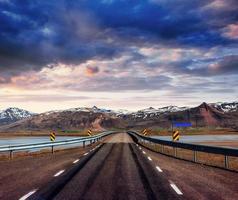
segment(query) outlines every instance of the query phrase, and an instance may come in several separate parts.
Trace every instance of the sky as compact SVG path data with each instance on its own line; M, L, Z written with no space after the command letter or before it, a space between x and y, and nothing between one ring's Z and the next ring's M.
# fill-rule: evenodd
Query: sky
M186 106L196 106L203 102L237 101L238 97L238 0L232 0L73 0L51 0L47 1L39 0L0 0L0 109L11 107L19 107L35 112L42 112L52 110L87 106L88 107L95 106L114 109L121 109L136 110L152 106L156 108L169 105Z

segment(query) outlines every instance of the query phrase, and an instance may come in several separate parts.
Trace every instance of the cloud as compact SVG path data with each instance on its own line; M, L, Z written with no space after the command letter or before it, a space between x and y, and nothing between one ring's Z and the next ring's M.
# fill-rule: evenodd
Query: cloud
M99 67L95 66L87 66L85 70L86 75L88 76L92 76L98 73L99 71Z
M28 70L34 70L38 71L47 66L55 63L74 64L79 64L91 59L109 59L120 56L128 51L131 46L152 46L158 43L170 46L194 46L198 47L205 46L229 45L231 42L227 36L234 37L235 26L227 27L229 29L225 36L220 34L220 30L226 27L226 23L233 24L236 20L234 7L238 4L232 1L225 2L221 0L217 1L198 0L191 2L180 0L178 4L171 3L170 1L142 1L138 2L134 1L127 2L123 1L110 1L110 3L105 3L105 1L76 1L54 0L49 2L41 1L33 2L27 1L23 8L18 0L14 0L10 4L4 1L0 2L1 36L0 58L1 72L10 76ZM217 5L222 5L226 5L226 11L210 11ZM225 14L229 9L229 15Z
M220 61L219 62L210 64L208 68L208 73L213 74L223 74L221 75L228 74L238 74L238 55L234 55L230 56L227 56L225 57Z
M54 101L61 102L69 101L82 100L87 100L92 99L91 97L87 96L74 96L56 95L3 95L5 96L1 96L0 102L7 102L5 101L12 102L48 102L56 102Z
M228 38L231 39L238 39L238 24L229 24L228 26L224 28L223 35Z
M238 39L237 37L238 5L236 0L196 0L192 1L178 0L112 1L99 0L89 1L76 0L72 1L61 0L43 1L26 1L23 7L21 2L17 0L0 1L0 86L0 90L9 90L14 89L31 92L56 90L60 93L69 92L87 92L92 93L96 91L109 93L132 92L145 93L154 92L169 93L166 97L178 96L183 93L191 93L196 96L203 88L204 97L211 92L232 91L218 83L218 79L229 79L229 85L233 86L238 77L237 64Z

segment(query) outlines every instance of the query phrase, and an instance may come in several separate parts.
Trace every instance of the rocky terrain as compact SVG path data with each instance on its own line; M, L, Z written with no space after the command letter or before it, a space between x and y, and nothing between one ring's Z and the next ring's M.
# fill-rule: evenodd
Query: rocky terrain
M11 110L17 111L12 113L9 110L8 115L0 115L1 116L9 116L9 121L5 121L5 125L0 126L0 131L36 130L77 130L89 128L96 130L101 130L115 128L127 128L162 127L166 128L170 127L172 121L181 122L191 122L194 127L215 126L237 128L238 126L238 102L231 103L214 103L210 104L204 103L196 107L191 108L185 107L170 106L161 108L152 108L152 107L134 112L129 112L124 110L116 111L105 109L100 109L95 106L91 108L76 108L60 111L54 111L38 114L33 114L27 111L17 110L16 108Z

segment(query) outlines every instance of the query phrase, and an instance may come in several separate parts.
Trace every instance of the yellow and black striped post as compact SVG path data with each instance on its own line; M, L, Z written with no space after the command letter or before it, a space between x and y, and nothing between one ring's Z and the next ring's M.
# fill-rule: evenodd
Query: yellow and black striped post
M180 138L179 131L174 131L173 134L172 138L174 142L175 141L179 141L179 136Z
M50 135L50 138L51 142L54 142L56 138L56 136L54 132L53 131ZM54 146L52 144L51 149L52 155L54 152Z
M147 135L148 132L147 129L145 129L142 131L143 135Z
M56 137L54 132L53 131L50 135L50 139L53 143L55 141Z
M91 136L92 135L92 131L89 129L87 132L88 136Z

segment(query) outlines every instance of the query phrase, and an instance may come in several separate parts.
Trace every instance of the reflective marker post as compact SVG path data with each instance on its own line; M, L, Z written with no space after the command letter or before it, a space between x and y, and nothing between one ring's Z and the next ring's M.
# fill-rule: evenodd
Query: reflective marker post
M174 131L172 136L172 140L175 141L179 141L179 137L180 137L179 131Z
M54 132L53 131L50 135L50 138L51 142L54 142L56 138L56 136ZM54 146L52 144L51 148L51 152L53 155L54 151Z

